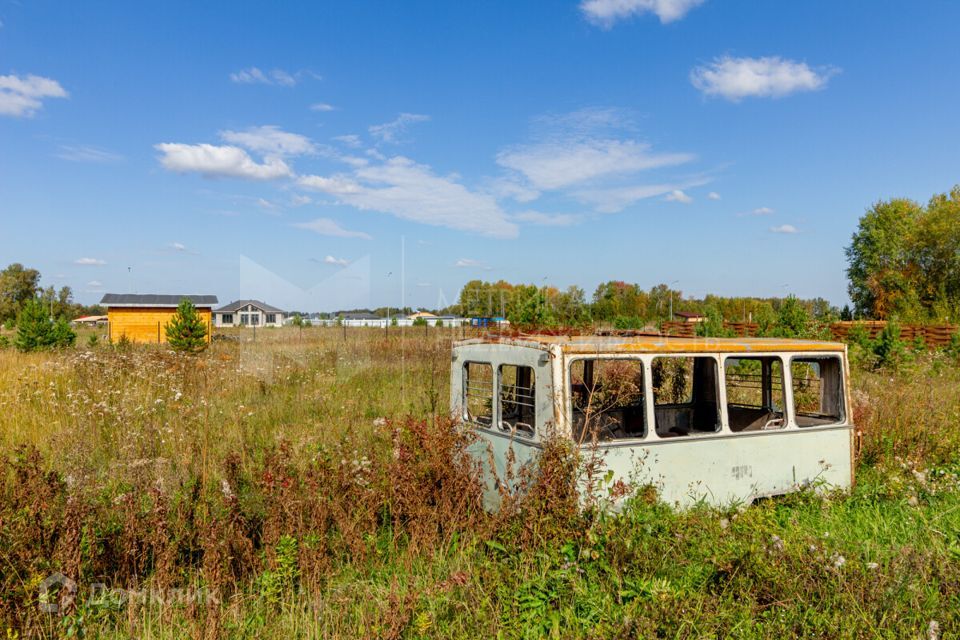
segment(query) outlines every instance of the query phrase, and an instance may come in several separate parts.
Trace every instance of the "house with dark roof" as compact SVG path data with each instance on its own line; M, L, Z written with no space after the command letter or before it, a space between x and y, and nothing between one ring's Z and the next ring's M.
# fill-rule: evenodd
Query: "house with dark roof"
M218 301L216 295L120 294L106 293L99 303L107 309L108 338L113 341L125 338L133 342L161 344L166 342L166 326L176 312L179 305L184 298L190 300L196 308L198 314L207 326L207 338L209 342L212 331L211 311Z
M217 327L279 327L283 325L287 313L282 310L257 300L238 300L217 309L213 310L213 324Z

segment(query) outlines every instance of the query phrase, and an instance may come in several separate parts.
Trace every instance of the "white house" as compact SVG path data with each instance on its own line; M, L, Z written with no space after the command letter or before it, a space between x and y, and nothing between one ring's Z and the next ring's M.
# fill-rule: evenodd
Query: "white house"
M281 327L285 318L285 312L277 308L257 300L239 300L226 305L213 311L213 323L215 327Z

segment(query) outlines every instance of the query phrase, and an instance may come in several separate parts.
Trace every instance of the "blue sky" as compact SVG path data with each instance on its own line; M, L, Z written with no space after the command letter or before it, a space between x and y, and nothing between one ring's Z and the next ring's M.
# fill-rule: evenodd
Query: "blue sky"
M216 293L223 302L247 296L310 311L405 302L419 307L454 301L462 283L475 278L593 287L610 278L637 282L646 287L665 281L696 297L706 294L823 296L840 305L846 300L843 250L862 212L874 201L900 195L923 200L960 182L956 27L960 4L951 2L753 2L729 0L601 0L536 2L68 3L0 1L0 259L40 268L46 284L72 286L79 301L94 302L105 292Z

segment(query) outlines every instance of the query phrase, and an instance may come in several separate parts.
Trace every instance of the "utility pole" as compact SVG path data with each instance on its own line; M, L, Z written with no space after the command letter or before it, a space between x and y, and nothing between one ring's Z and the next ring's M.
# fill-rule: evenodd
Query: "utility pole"
M672 323L674 319L673 310L673 290L672 286L678 283L678 280L673 280L670 284L668 288L670 293L670 301L669 314L670 320Z

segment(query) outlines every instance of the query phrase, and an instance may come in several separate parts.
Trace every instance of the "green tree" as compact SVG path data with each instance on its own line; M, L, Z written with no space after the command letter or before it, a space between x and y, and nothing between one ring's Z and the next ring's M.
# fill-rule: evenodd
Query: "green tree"
M913 201L905 199L894 199L887 202L878 202L861 217L857 230L853 235L851 243L846 249L848 264L847 273L849 281L848 291L858 316L881 318L911 310L906 308L910 303L910 274L912 270L910 255L912 238L917 228L917 222L923 213L922 207Z
M207 328L190 299L184 298L180 303L174 317L166 324L165 329L168 344L175 350L191 353L195 353L204 350L207 346Z
M17 320L17 335L15 339L15 346L20 350L25 352L45 349L71 346L75 343L76 335L64 317L55 321L48 315L48 311L39 299L33 298L26 302Z
M779 337L785 337L789 338L805 336L810 322L809 313L806 308L796 297L791 295L784 299L777 313L777 323L773 333Z
M0 322L5 322L15 319L26 304L36 296L40 277L39 271L25 268L21 263L13 263L0 272Z

